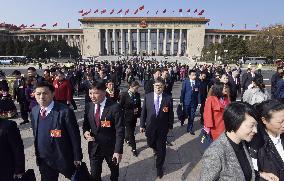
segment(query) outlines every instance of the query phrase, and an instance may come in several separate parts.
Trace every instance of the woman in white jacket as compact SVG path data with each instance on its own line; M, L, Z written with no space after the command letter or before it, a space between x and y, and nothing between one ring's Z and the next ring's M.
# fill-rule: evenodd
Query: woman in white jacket
M258 104L271 98L268 92L265 88L265 85L263 83L262 78L256 76L255 78L254 76L252 83L252 87L246 90L243 95L243 102L246 102L252 105L257 104Z

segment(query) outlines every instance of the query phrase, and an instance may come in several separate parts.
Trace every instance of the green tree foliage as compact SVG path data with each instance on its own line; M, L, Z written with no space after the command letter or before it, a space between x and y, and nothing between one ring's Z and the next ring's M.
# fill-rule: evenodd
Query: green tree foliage
M73 47L69 46L65 40L59 39L59 41L56 41L48 42L44 40L35 39L35 40L30 42L26 41L12 40L0 41L0 56L25 56L33 58L42 58L59 57L59 52L58 54L59 49L61 51L60 56L61 57L68 57L77 58L81 55L79 55L79 50L77 47ZM48 51L44 52L45 48Z

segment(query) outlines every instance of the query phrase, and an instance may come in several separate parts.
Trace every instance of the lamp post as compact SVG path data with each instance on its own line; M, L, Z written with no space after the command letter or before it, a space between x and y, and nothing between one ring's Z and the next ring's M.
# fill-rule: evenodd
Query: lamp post
M215 54L215 63L217 60L217 55L218 51L216 49Z
M61 57L61 50L58 50L58 54L60 60Z

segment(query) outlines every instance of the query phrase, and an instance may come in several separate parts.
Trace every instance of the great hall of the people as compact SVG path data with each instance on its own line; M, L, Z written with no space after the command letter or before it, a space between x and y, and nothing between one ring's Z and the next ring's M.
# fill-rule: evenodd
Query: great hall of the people
M89 57L104 55L163 55L174 56L201 57L202 48L213 43L221 43L226 37L235 36L244 40L253 38L257 34L257 30L234 30L212 29L206 29L206 25L211 20L204 18L182 17L87 17L78 20L81 22L81 29L44 29L28 28L13 30L2 24L0 27L0 40L10 39L24 41L32 41L36 39L51 41L57 41L61 39L65 40L69 45L78 47L81 52L82 56Z

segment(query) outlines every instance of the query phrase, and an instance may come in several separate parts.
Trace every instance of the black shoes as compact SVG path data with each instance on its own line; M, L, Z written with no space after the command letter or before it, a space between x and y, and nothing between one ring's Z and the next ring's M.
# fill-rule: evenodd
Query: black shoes
M164 175L164 173L162 168L157 168L157 176L160 180Z
M19 124L22 125L29 123L29 120L24 120L24 121Z
M132 150L132 152L133 156L138 157L138 153L137 150Z

